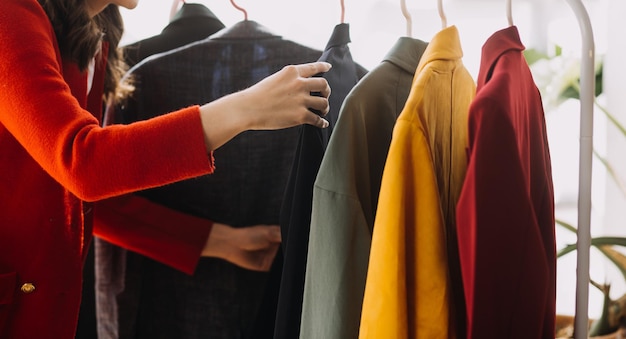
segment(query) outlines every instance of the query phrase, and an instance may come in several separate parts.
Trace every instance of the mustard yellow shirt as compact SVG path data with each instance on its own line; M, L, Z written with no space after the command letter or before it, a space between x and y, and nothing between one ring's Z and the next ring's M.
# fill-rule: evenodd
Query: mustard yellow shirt
M475 82L461 62L462 52L458 31L454 25L439 32L429 44L418 66L409 97L395 126L387 160L385 164L374 227L361 320L359 338L456 338L456 332L452 312L452 294L446 240L446 217L453 223L453 213L463 180L467 163L465 152L467 145L467 116L470 103L475 94Z

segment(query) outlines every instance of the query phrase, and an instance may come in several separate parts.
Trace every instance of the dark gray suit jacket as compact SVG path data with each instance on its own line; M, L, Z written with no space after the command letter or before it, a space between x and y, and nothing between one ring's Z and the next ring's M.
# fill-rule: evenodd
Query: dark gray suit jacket
M128 315L126 311L131 307L122 301L133 295L135 291L131 288L133 278L127 278L125 273L127 269L134 275L141 262L142 256L95 238L91 245L84 265L82 302L76 339L91 339L99 335L101 339L106 338L118 338L118 328L122 326L130 330L119 329L120 334L129 332L133 325L127 316L123 317L118 324L118 314ZM171 50L189 43L203 39L224 28L224 24L206 7L200 4L185 3L160 34L139 41L122 48L125 61L129 66L133 66L138 62L151 55ZM127 284L128 288L124 287L124 279L129 280ZM100 286L99 291L95 291L94 285ZM96 315L96 304L98 311ZM115 280L115 284L110 283Z
M129 123L150 118L188 105L209 102L227 94L250 86L287 65L315 61L321 56L320 51L280 38L254 21L242 21L206 39L145 59L130 70L136 84L136 90L129 100L108 110L109 119L117 123ZM268 274L244 270L232 264L216 259L202 258L192 277L144 257L137 286L139 298L134 314L127 317L134 320L132 338L258 338L263 337L255 326L258 311L266 291ZM186 213L238 227L260 224L278 224L280 208L299 137L298 127L274 131L245 131L214 152L216 169L214 174L136 193L153 201Z
M172 18L167 26L159 34L136 42L123 47L124 60L129 66L133 66L147 57L156 54L172 50L190 43L201 40L217 32L226 27L215 15L212 11L203 5L191 3L184 3L178 12Z

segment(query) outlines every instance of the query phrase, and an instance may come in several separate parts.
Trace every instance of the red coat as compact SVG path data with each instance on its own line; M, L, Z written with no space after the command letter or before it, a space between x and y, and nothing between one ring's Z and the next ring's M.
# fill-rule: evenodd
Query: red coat
M86 97L86 74L78 72L76 66L62 62L53 30L45 13L36 0L1 0L0 5L0 338L74 338L81 289L82 261L86 245L91 239L90 221L93 209L85 201L94 201L209 173L213 170L211 156L207 155L197 106L147 121L130 125L101 128L99 122L102 87L102 65L98 65L90 98Z

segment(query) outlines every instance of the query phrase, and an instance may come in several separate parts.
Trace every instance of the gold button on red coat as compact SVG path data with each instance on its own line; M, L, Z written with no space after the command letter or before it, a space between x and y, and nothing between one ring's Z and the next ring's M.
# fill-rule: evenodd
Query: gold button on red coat
M30 283L24 283L20 288L23 293L27 294L31 293L35 291L35 287L34 284Z

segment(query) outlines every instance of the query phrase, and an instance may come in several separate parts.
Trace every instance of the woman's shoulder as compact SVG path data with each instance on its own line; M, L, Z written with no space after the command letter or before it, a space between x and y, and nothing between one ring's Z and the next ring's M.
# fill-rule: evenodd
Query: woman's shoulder
M19 49L23 50L38 46L45 46L46 49L50 48L56 44L56 40L52 26L49 19L44 10L37 0L0 0L0 49L4 52L13 49ZM1 56L6 53L0 53ZM51 49L50 52L54 53Z
M17 16L17 13L11 11L18 11L26 13L29 12L40 12L40 14L45 14L41 5L37 0L5 0L0 3L0 8L4 10L1 13L7 16Z
M44 10L37 0L2 0L0 3L0 29L5 30L9 30L14 33L32 29L39 29L43 28L48 32L51 28L49 20ZM4 31L0 36L5 37Z

